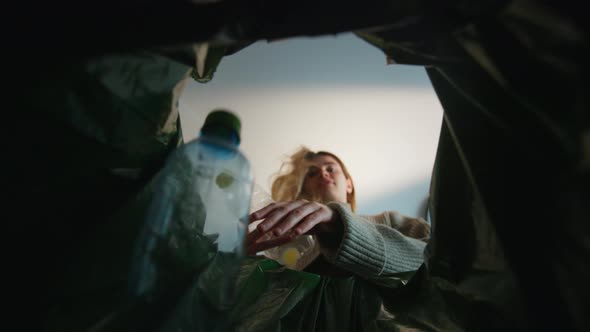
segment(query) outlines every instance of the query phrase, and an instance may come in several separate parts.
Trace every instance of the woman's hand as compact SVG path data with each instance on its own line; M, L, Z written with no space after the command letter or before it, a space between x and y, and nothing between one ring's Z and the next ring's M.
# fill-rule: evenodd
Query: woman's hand
M291 241L296 237L303 234L328 233L341 233L342 226L337 213L335 213L329 206L316 202L312 202L305 200L298 200L287 202L275 202L259 210L252 213L249 220L251 223L263 219L265 219L257 225L256 229L247 235L246 240L246 251L249 255L278 246Z

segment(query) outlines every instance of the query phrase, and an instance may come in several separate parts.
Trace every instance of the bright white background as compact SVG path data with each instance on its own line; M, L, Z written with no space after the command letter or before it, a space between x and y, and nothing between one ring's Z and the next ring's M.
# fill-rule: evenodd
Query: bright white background
M423 204L426 199L442 120L442 108L422 67L395 65L387 65L382 52L351 34L318 38L299 38L270 43L259 42L223 59L212 81L205 84L192 81L187 85L180 102L181 119L185 141L195 138L208 112L217 107L227 108L238 114L242 122L242 150L252 164L257 183L268 190L272 176L279 168L285 157L303 144L314 150L326 150L339 155L352 174L357 192L358 213L377 213L384 210L397 210L408 215L423 215Z

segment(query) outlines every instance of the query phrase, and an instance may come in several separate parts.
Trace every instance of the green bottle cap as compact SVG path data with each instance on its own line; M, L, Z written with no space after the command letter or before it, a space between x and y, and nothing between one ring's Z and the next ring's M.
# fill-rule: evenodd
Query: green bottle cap
M210 112L207 116L204 124L201 130L203 132L207 132L211 133L214 132L218 135L226 136L227 134L231 135L233 134L237 140L237 144L240 142L240 138L241 124L240 119L236 115L229 111L220 109L217 109Z

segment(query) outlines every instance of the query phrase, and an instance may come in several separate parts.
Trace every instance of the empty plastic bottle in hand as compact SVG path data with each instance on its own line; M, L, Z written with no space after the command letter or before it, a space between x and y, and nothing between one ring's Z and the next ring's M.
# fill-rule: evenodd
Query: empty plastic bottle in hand
M239 150L240 136L240 121L235 115L227 111L217 110L208 115L198 138L180 147L169 157L164 168L156 177L152 199L144 229L139 240L131 273L131 291L136 296L157 296L185 282L189 285L196 284L209 303L220 309L229 307L234 299L234 285L243 251L253 181L249 162Z
M302 270L312 262L320 253L318 241L313 235L301 235L292 241L283 245L265 250L261 254L270 258L291 269L298 270ZM271 196L259 185L255 184L253 190L252 198L250 206L250 213L254 212L263 208L274 202ZM248 230L250 233L263 220L259 220L249 225ZM268 233L267 236L263 236L261 241L269 240L273 237Z

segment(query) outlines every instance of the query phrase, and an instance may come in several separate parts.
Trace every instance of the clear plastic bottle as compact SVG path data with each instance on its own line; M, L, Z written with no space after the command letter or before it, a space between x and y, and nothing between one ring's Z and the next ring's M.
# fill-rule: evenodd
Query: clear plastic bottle
M130 277L131 295L146 298L155 298L184 283L189 287L196 284L202 297L206 298L206 302L218 309L230 307L234 298L234 286L239 270L239 266L243 251L253 181L249 162L239 150L240 136L240 121L234 114L221 110L209 112L198 138L177 149L168 159L165 166L155 179L151 203L143 231L139 238Z
M318 242L314 235L302 235L290 242L280 246L263 251L262 254L293 270L302 270L310 264L320 253ZM259 185L255 184L253 189L252 200L250 206L250 213L254 212L268 205L274 201L271 196ZM251 232L262 220L249 224L248 231ZM267 241L270 237L261 239Z
M265 207L274 202L270 194L265 191L259 184L255 183L254 182L249 210L251 214L252 213ZM248 225L248 232L252 232L259 223L264 220L260 220L255 222Z
M264 255L291 269L301 271L317 258L320 253L318 242L314 235L301 235L292 241L286 244L273 248L269 249L264 252Z

